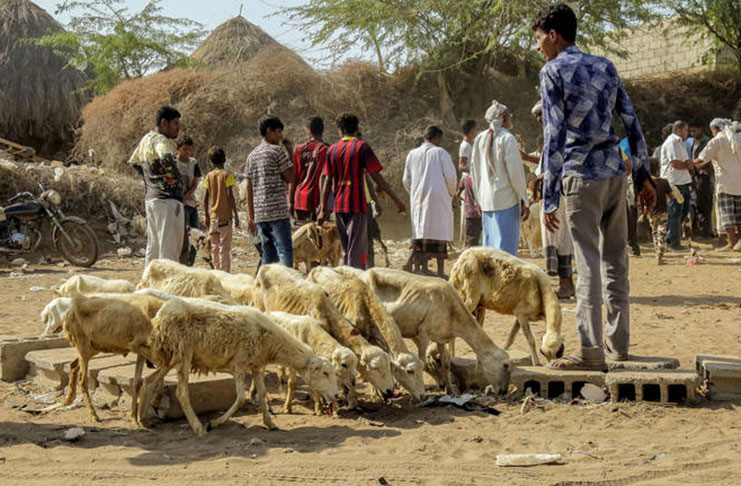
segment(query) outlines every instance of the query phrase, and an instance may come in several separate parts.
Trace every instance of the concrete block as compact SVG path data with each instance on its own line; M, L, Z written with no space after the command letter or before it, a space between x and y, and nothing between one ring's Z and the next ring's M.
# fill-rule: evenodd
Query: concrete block
M626 400L633 401L673 402L678 403L695 400L695 390L700 381L698 374L693 370L638 371L626 370L608 372L605 381L613 402Z
M581 389L587 382L601 387L605 386L605 378L606 374L601 372L552 370L544 367L538 367L526 366L513 368L510 377L510 384L514 384L518 389L518 393L524 393L528 388L534 393L546 398L556 398L565 393L571 398L579 398Z
M609 370L651 370L674 369L679 368L679 360L675 358L665 357L657 357L639 356L631 355L629 360L625 361L609 361L607 362Z
M26 376L27 380L59 390L68 386L70 366L71 361L78 358L78 354L75 348L62 348L29 352L26 357L29 364L29 371ZM134 362L137 356L131 353L126 357L115 354L98 354L91 359L88 364L88 385L91 392L97 388L97 375L101 370Z
M741 399L741 357L716 356L708 355L697 355L695 359L696 370L700 377L706 384L709 391L708 398L715 400L737 400Z
M228 409L234 402L236 398L236 392L233 377L229 374L221 373L210 375L201 375L191 374L189 380L189 391L191 404L197 415ZM120 398L125 392L130 398L133 388L133 382L135 367L134 363L101 370L98 374L97 379L99 387L96 393L106 394L113 398ZM161 404L165 407L164 418L175 419L185 417L176 396L177 378L176 371L172 370L165 378L163 398ZM143 378L155 371L144 368Z
M0 337L0 378L4 381L16 381L24 379L27 374L29 369L29 365L25 358L27 353L32 351L55 348L62 348L70 346L66 338L60 335L54 335L45 337L22 337L4 336Z

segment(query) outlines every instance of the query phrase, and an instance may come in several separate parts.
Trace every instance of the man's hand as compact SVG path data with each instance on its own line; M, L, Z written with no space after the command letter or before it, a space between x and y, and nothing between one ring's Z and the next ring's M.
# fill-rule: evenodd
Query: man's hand
M636 206L641 208L641 212L646 214L650 213L653 209L655 205L656 201L656 194L655 189L648 179L643 181L643 187L640 193L636 195Z
M248 221L248 232L253 236L257 235L257 227L255 222L253 218L249 218Z
M521 201L520 209L521 211L521 221L525 221L529 218L530 214L530 208L525 205L524 201Z
M292 155L293 153L293 145L290 139L284 137L282 140L282 143L288 152L288 153Z
M546 228L549 232L554 233L560 228L560 222L557 216L555 211L553 212L544 214L544 224Z
M406 213L406 206L404 202L400 201L396 201L397 211L402 214Z

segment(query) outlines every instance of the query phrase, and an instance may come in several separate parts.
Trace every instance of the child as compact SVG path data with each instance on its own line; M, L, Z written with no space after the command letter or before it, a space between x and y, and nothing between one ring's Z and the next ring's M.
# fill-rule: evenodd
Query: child
M676 199L679 204L683 204L683 197L677 188L673 186L666 180L659 177L660 165L657 159L651 157L651 173L655 182L656 198L656 203L652 212L648 217L652 230L653 239L658 265L663 265L663 255L666 248L666 236L668 225L667 201ZM645 214L640 218L646 218Z
M183 197L185 221L185 234L183 244L183 248L180 257L180 263L192 266L194 262L196 254L195 248L190 244L189 235L191 229L198 229L198 218L197 203L195 192L200 182L202 176L196 159L192 157L194 146L193 140L188 136L183 136L176 142L177 161L178 169L182 179L184 192Z
M236 184L232 173L224 169L226 158L223 149L213 146L208 153L208 157L215 169L207 174L203 185L205 192L203 201L205 209L205 221L211 237L213 267L230 273L231 259L232 227L232 215L234 222L234 226L239 228L239 218L232 187Z
M460 197L464 202L465 232L465 248L469 248L480 244L480 238L482 230L481 208L476 204L471 177L468 172L464 172L460 180L456 197ZM463 192L463 197L460 196Z

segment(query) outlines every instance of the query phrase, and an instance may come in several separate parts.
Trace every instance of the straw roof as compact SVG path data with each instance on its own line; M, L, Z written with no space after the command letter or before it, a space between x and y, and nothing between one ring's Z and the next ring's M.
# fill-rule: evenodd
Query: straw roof
M85 86L85 74L66 65L66 60L54 53L53 49L29 44L23 40L39 37L51 31L59 31L63 28L44 10L28 0L0 0L0 100L0 137L35 147L41 153L52 154L72 139L72 126L79 119L82 106L88 98L77 90Z

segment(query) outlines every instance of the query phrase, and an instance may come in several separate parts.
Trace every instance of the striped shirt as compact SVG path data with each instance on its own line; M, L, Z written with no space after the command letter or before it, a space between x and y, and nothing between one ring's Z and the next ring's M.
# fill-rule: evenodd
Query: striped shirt
M251 180L253 189L254 219L256 223L275 221L289 218L289 209L286 194L287 190L286 184L281 175L286 169L292 168L292 164L288 157L286 152L281 146L264 143L255 148L248 156L244 174L246 178Z
M364 173L372 174L378 172L383 168L369 145L365 142L354 137L345 137L329 148L323 174L333 178L335 197L334 211L338 213L367 213L364 185Z
M312 139L301 144L294 149L293 158L293 162L296 185L294 200L294 208L298 210L313 212L318 208L320 200L320 178L324 169L328 145L322 141Z

